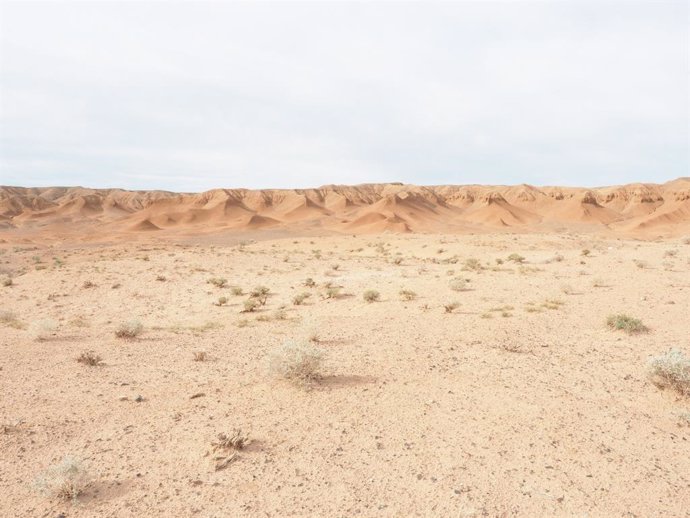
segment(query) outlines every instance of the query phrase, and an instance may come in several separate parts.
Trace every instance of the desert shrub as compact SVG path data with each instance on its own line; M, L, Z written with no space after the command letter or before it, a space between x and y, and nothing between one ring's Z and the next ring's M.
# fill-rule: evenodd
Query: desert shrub
M591 253L592 252L588 249L584 249L581 251L581 255L587 257L585 256L589 256Z
M251 441L248 435L243 433L241 429L233 429L231 434L226 434L222 433L217 436L218 437L217 442L212 443L212 449L214 452L231 450L241 450L248 446Z
M102 364L102 358L93 351L87 351L82 353L77 359L77 362L90 366L98 366Z
M561 301L556 299L546 299L541 305L541 307L552 310L556 310L560 309L561 306L565 303Z
M48 339L56 332L57 328L57 323L50 319L45 319L41 320L35 321L30 324L29 329L30 336L37 341L43 341Z
M16 313L12 311L8 310L0 310L0 323L9 324L10 324L17 321L18 317Z
M461 278L457 278L453 279L450 284L450 288L454 291L463 291L465 290L467 285L467 281L465 279Z
M203 362L207 360L208 356L206 352L204 351L197 351L193 353L193 360L196 362Z
M234 287L230 289L233 296L241 296L245 293L243 293L243 289L240 287Z
M403 260L401 257L396 257L393 261L394 264L397 265L401 265Z
M259 286L255 288L250 292L250 298L254 299L259 302L260 305L265 305L270 289L264 286Z
M50 467L41 475L36 479L35 484L36 488L45 496L62 500L76 502L78 498L88 486L89 480L88 474L81 460L74 457L67 456L59 463Z
M215 304L215 305L220 306L227 304L228 300L228 298L224 296L220 296Z
M285 309L284 308L280 308L276 310L275 310L273 314L273 318L276 320L284 320L287 318L287 314Z
M96 287L96 284L93 282L89 280L88 280L83 283L82 288L87 289L91 288Z
M259 306L261 304L255 299L252 298L245 300L243 304L243 309L241 312L245 313L246 312L252 312L256 310Z
M633 260L633 261L636 266L641 269L647 269L649 266L647 262L642 260L637 259Z
M625 314L614 314L608 316L606 322L609 327L615 330L622 330L629 334L637 334L647 332L648 328L643 324L641 320Z
M497 265L502 265L504 263L503 259L500 258L496 258L495 261Z
M329 299L333 299L338 297L340 294L341 288L336 286L328 286L326 289L325 294L325 298Z
M292 300L293 305L302 305L306 299L310 297L311 295L310 293L306 292L302 293L294 296Z
M2 283L3 286L5 287L9 287L13 285L13 280L10 276L3 278Z
M518 264L521 264L525 261L525 257L522 256L516 253L511 253L507 258L507 260Z
M451 313L461 305L459 303L454 301L455 302L451 302L444 304L444 309L445 313Z
M414 291L406 289L401 289L403 290L400 290L399 294L403 300L407 301L411 301L416 299L417 295Z
M671 349L664 354L651 358L648 365L650 378L655 385L661 388L670 387L685 396L690 395L690 357L686 356L682 351Z
M316 285L315 281L311 278L307 278L304 283L304 286L307 287L312 287L316 286Z
M462 269L466 271L468 270L473 271L478 271L482 269L482 268L481 264L479 260L475 258L469 258L464 261L463 267Z
M227 279L223 278L214 278L216 277L208 279L207 283L211 284L216 287L219 288L224 288L227 284Z
M164 275L157 275L156 280L156 281L160 282L164 282L168 280L167 279Z
M380 294L378 291L374 290L366 290L363 294L363 298L365 302L371 303L380 300Z
M289 341L273 351L269 354L269 366L271 371L276 375L282 378L298 383L307 383L318 380L321 376L321 369L325 355L324 351L308 343L301 343Z
M115 336L119 338L132 339L140 335L143 331L143 325L137 320L129 320L120 324L117 328L115 332Z

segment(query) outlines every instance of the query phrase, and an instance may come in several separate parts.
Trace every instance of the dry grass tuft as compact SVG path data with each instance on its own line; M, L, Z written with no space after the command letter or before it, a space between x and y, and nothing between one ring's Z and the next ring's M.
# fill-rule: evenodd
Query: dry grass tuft
M643 324L641 320L625 314L614 314L608 316L606 322L608 327L615 330L622 330L631 335L636 334L644 333L648 331L648 328Z

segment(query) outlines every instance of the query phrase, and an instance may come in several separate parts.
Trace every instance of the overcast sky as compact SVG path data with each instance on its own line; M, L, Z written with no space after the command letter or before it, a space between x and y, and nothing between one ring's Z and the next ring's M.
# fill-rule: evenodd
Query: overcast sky
M688 2L673 2L447 2L443 3L345 2L340 3L70 2L40 3L25 0L1 3L0 17L0 184L29 186L70 185L196 191L219 187L306 187L326 184L398 181L418 184L519 183L593 186L636 181L660 182L690 174Z

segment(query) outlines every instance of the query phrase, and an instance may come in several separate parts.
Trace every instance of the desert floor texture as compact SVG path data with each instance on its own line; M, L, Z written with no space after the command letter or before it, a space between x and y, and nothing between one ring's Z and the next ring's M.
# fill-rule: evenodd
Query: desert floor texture
M674 348L690 353L690 240L679 237L650 241L586 234L487 234L477 235L395 234L239 239L175 242L150 239L127 243L0 244L0 273L13 281L0 289L0 505L4 516L38 517L251 516L347 517L358 516L690 516L690 399L651 384L646 371L649 358ZM313 343L326 354L321 378L309 384L295 384L276 376L268 367L270 353L287 341ZM36 478L67 455L82 459L89 479L76 503L42 495L35 487ZM212 444L238 428L252 440L225 463ZM641 319L649 331L631 335L606 327L607 315L622 313ZM243 314L244 303L257 285L270 288L264 305ZM134 340L115 337L118 326L135 318L144 328ZM100 366L90 366L76 361L87 350L103 358ZM379 301L364 301L366 290L379 291ZM305 292L311 295L297 306L292 298Z

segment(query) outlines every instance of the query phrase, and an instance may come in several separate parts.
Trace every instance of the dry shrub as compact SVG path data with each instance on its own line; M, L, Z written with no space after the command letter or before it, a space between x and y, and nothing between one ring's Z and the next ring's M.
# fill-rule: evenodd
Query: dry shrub
M365 302L371 303L380 300L380 294L378 291L374 290L366 290L363 294L363 298Z
M204 351L198 351L193 353L193 360L196 362L203 362L207 360L208 356L206 352Z
M121 323L117 328L115 332L115 336L119 338L127 339L131 339L135 338L140 335L143 331L143 325L137 320L128 320L128 321Z
M82 353L77 359L77 362L90 366L98 366L102 365L102 358L93 351L87 351Z
M232 450L241 450L250 444L251 440L247 434L243 434L241 429L233 429L230 435L222 433L217 436L217 442L211 444L213 452Z
M445 313L451 313L461 305L457 302L452 302L444 304L444 309Z
M649 375L653 383L660 388L672 388L682 395L686 396L690 396L690 357L686 356L682 351L672 349L663 354L649 359Z
M310 293L306 292L302 293L294 296L292 300L293 305L302 305L306 299L308 299L311 295Z
M399 294L403 300L407 301L411 301L416 299L417 295L414 291L410 290L405 289L401 290L400 290Z
M241 313L253 312L258 308L260 304L256 299L251 298L244 301L243 306Z
M310 383L318 380L321 376L321 368L324 360L325 354L323 350L308 343L302 343L291 341L287 341L283 345L272 351L269 355L269 368L273 374L290 381L300 384Z
M219 288L224 288L227 284L227 280L224 278L210 278L207 282Z
M457 278L453 279L450 284L450 288L454 291L463 291L465 290L467 285L467 281L463 278Z
M50 467L41 475L36 479L35 484L37 488L43 495L65 501L69 501L76 502L78 498L84 491L89 483L89 476L81 460L75 457L67 456L59 463Z
M32 322L29 326L29 333L32 338L37 341L43 341L47 340L56 332L57 328L57 323L50 319L45 319L41 320Z

